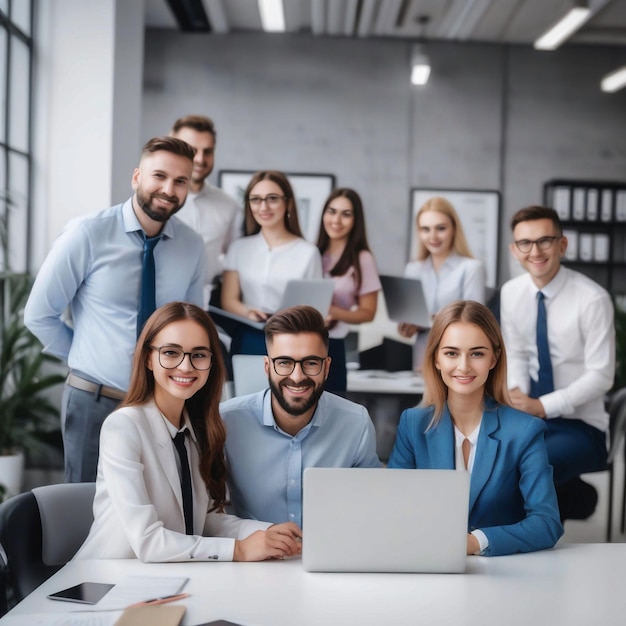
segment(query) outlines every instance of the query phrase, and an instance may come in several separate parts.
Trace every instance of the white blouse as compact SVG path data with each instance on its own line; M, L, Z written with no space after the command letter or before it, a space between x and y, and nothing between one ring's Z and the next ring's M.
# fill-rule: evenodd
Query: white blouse
M242 301L246 306L259 309L271 314L278 310L288 281L295 279L322 279L322 264L320 254L316 246L301 238L295 239L285 244L270 248L262 234L258 234L235 240L230 246L225 259L224 270L238 271Z

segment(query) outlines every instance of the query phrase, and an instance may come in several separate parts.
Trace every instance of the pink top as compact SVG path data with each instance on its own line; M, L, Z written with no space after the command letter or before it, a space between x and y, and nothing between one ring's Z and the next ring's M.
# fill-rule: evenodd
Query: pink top
M323 273L325 277L332 278L335 282L332 304L341 308L351 310L357 303L358 297L363 295L381 290L381 285L374 257L369 251L361 251L359 257L362 277L360 289L357 290L355 269L353 265L344 275L330 277L329 272L339 259L333 258L326 252L322 257ZM349 333L349 326L340 321L329 333L332 338L343 338Z

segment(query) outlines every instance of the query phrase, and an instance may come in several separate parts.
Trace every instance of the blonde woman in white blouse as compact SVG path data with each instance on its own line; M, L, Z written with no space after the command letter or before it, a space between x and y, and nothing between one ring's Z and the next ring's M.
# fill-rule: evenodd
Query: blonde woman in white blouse
M433 316L444 306L456 300L472 300L484 304L486 275L483 263L473 257L457 214L451 203L443 197L431 197L419 210L416 217L416 226L418 234L418 250L417 259L407 264L404 275L411 278L417 278L421 281L429 313ZM408 338L417 335L414 350L413 366L416 370L421 368L428 330L411 323L401 323L398 327L399 334Z

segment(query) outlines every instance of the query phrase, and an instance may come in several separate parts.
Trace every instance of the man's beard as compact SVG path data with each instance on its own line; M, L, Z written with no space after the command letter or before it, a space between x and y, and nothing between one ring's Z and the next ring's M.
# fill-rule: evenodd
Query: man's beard
M178 203L178 198L174 196L168 196L165 194L152 193L147 199L138 189L136 194L138 205L149 218L158 222L166 222L173 215L181 209L184 203ZM176 202L171 209L154 209L152 205L153 198L158 198Z
M316 386L313 380L308 378L296 384L288 378L283 380L279 383L274 382L271 377L268 377L270 388L274 397L282 409L288 414L295 417L302 415L315 406L324 390L324 381ZM314 390L310 396L300 404L289 403L283 393L282 387L288 385L294 387L313 387Z

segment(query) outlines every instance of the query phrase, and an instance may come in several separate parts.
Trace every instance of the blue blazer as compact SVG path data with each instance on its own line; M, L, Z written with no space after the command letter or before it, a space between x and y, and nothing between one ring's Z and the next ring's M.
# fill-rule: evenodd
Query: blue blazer
M563 533L552 475L552 468L548 461L544 437L546 426L542 420L507 406L499 405L492 400L487 400L480 428L470 486L468 532L479 528L489 540L489 546L485 553L491 556L533 551L553 547ZM434 412L434 407L408 409L402 413L393 450L388 464L390 468L455 469L454 427L447 405L438 426L426 430Z

